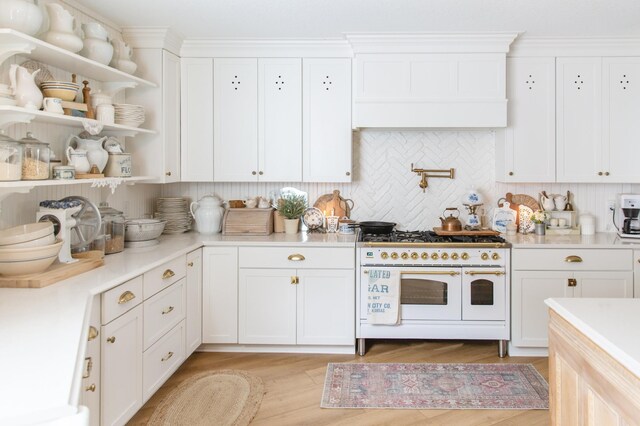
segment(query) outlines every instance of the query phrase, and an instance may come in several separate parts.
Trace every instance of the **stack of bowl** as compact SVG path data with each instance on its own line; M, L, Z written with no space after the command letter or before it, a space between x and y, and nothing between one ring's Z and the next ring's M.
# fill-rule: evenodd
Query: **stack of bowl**
M15 106L17 103L13 95L13 91L11 87L6 84L4 84L0 83L0 105L2 105Z
M49 97L58 98L64 101L74 101L77 95L80 85L76 83L63 81L46 81L42 82L40 86L45 97Z
M44 272L57 258L63 242L55 239L54 228L52 222L39 222L13 227L0 231L0 275L13 276Z

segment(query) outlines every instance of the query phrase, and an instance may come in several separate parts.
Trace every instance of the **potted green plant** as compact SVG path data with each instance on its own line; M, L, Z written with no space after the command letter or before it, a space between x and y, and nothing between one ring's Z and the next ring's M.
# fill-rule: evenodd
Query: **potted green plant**
M307 207L305 197L301 195L292 195L283 196L278 205L278 211L284 218L284 227L285 233L290 233L294 234L298 232L299 222L300 218Z

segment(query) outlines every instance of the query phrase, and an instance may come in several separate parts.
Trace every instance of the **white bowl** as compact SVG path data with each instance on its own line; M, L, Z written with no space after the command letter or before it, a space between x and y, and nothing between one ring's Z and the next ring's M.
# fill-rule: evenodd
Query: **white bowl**
M57 258L57 254L52 256L40 259L29 260L13 262L0 262L0 275L7 276L14 276L30 274L44 272Z
M125 230L125 241L145 241L155 239L159 237L165 229L166 221L157 219L134 219L126 221Z
M16 248L39 247L49 245L53 245L56 241L55 235L52 233L40 238L20 243L12 244L8 245L0 246L0 249Z
M57 256L62 246L62 240L58 240L56 243L49 245L38 247L14 248L0 248L0 262L18 262L41 259L47 258L53 256Z
M37 222L23 225L19 225L11 228L5 229L0 231L0 249L8 245L24 243L43 238L49 235L53 235L54 229L52 222ZM51 244L55 241L52 241L48 244Z

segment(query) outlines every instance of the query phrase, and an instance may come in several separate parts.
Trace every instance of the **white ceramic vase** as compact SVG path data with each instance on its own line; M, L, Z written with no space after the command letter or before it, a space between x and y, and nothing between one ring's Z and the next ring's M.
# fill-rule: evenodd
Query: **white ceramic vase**
M286 219L285 217L284 222L284 232L287 234L297 234L298 232L299 224L299 220L298 218L294 219Z
M47 3L46 5L49 17L50 26L49 31L42 36L43 40L49 43L75 53L79 52L83 47L83 40L75 34L75 18L65 9L57 3Z
M43 15L39 7L31 0L0 0L0 27L16 30L31 36L36 35L40 29L43 21Z
M82 25L83 31L85 35L84 44L82 50L80 51L80 55L105 65L108 65L112 60L114 51L113 47L108 40L108 33L104 27L95 22L93 22Z

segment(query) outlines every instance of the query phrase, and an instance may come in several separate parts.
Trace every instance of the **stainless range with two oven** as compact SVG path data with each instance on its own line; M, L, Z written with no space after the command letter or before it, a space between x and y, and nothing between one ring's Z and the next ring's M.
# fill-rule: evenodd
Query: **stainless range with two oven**
M500 358L506 355L507 342L510 338L510 249L504 239L498 236L440 236L431 231L417 232L394 231L390 234L360 234L358 240L358 254L357 299L359 306L356 321L356 335L358 339L358 351L361 356L365 354L365 339L371 338L426 339L465 339L498 340ZM382 325L370 324L367 320L368 298L368 273L372 270L397 270L400 274L400 322L396 325Z

